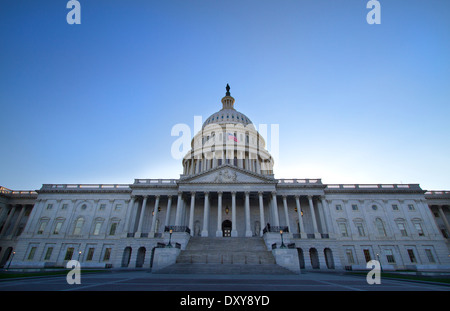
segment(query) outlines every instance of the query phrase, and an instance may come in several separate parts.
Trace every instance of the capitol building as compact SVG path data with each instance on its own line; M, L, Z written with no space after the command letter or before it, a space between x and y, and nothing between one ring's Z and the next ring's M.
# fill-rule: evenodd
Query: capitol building
M236 109L229 85L221 102L221 109L206 118L201 130L192 138L190 151L182 158L182 173L178 179L135 179L131 184L45 184L37 191L16 191L0 186L0 268L43 268L64 267L69 260L78 260L83 268L151 269L156 273L177 273L219 270L223 273L248 269L257 273L288 271L294 273L311 270L329 271L366 269L366 263L372 259L379 260L383 270L450 270L450 191L434 191L422 189L419 184L325 184L319 179L275 179L273 170L274 160L267 150L265 141L248 117Z

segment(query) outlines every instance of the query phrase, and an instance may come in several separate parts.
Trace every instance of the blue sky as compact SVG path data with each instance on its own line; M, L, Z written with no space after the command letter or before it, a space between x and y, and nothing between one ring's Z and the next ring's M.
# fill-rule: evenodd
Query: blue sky
M13 189L39 189L43 183L132 183L135 178L178 178L182 171L181 161L171 157L171 145L177 138L171 136L171 128L179 122L193 127L195 114L205 118L220 109L227 82L231 87L231 95L236 99L235 108L245 114L256 124L279 124L280 134L279 156L275 172L275 178L322 178L323 183L420 183L424 189L450 190L449 100L450 96L450 2L446 0L381 0L381 25L367 25L366 0L241 0L237 1L193 0L136 1L114 0L81 0L81 25L67 25L66 1L3 0L0 4L0 128L2 135L0 158L0 185Z

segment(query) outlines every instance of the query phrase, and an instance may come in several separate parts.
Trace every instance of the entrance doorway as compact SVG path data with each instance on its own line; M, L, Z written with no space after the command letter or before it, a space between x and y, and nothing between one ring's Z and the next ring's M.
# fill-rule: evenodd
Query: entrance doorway
M320 269L320 265L319 260L317 249L313 248L311 248L309 252L310 253L310 257L311 263L313 269Z
M223 237L231 237L232 223L230 220L225 220L224 222L223 220L222 227Z
M327 268L329 269L333 269L335 268L334 263L333 255L331 249L329 248L325 248L324 250L324 254L326 262Z
M136 261L136 268L142 268L144 264L146 249L145 247L140 247L138 250Z
M121 267L128 267L131 257L132 248L130 247L126 247L124 250L123 254Z

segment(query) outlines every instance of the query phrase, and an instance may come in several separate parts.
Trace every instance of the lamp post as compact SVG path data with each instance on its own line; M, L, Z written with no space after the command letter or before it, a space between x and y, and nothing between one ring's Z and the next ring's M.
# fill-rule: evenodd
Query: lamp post
M78 257L77 261L79 262L80 261L80 257L82 252L80 250L78 253Z
M281 244L280 248L284 248L282 249L286 248L286 247L283 240L283 230L280 230L281 240L282 243Z
M169 240L169 242L167 246L168 248L172 248L171 242L171 238L173 231L171 228L169 232L170 233Z

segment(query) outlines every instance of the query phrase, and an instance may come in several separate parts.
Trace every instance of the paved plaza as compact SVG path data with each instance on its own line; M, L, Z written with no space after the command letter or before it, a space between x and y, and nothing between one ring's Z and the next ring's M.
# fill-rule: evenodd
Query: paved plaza
M0 291L193 291L228 291L232 292L247 291L256 291L260 292L273 291L450 291L449 285L427 282L407 281L382 278L380 284L369 285L364 276L341 274L307 272L300 275L226 275L152 274L146 271L113 272L86 274L81 273L81 284L69 285L66 280L66 276L59 276L28 278L9 280L1 280L0 285Z

